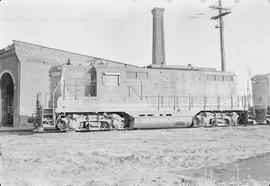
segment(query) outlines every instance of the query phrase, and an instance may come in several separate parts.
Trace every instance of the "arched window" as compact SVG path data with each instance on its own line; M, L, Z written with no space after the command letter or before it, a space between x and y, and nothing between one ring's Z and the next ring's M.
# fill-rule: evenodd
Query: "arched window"
M1 110L2 124L5 125L13 125L13 116L14 104L13 106L14 100L14 84L12 76L9 73L5 72L2 76L0 81L1 95Z

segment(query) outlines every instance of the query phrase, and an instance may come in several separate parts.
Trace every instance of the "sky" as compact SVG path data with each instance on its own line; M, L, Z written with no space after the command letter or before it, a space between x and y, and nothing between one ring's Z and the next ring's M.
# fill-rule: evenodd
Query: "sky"
M165 8L164 16L166 63L170 65L185 65L190 64L201 67L212 67L220 69L220 53L219 30L215 28L217 22L209 19L217 14L216 10L211 10L208 6L217 5L217 0L56 0L0 0L0 48L6 47L14 40L18 40L74 52L140 66L145 66L152 63L152 18L151 9L155 7ZM224 39L227 70L235 72L238 76L239 91L244 92L247 88L247 81L250 77L248 72L250 68L252 75L270 73L269 47L270 41L270 5L269 0L223 0L223 6L231 9L232 13L224 17Z

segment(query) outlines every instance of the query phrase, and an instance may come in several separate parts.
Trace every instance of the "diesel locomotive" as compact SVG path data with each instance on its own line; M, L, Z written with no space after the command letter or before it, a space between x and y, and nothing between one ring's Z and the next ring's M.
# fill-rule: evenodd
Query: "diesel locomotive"
M269 124L270 122L270 78L270 74L265 74L261 75L257 75L255 76L251 79L252 83L253 106L251 109L253 118L257 122L255 123Z
M140 67L124 64L119 64L114 66L100 60L87 65L73 65L71 64L52 66L49 72L50 81L49 108L42 108L41 115L42 124L46 125L55 126L62 130L74 130L78 131L95 130L128 129L159 128L170 128L206 126L217 126L236 125L243 123L247 120L247 101L245 97L238 96L236 90L236 75L230 72L218 71L212 68L200 68L189 65L185 66L157 65L153 64L146 67Z
M233 72L220 71L213 68L201 68L190 65L186 66L180 66L166 65L164 38L164 27L163 8L155 8L152 10L153 18L153 47L152 64L145 67L141 67L115 62L112 63L98 58L83 65L76 65L70 62L64 65L60 65L52 66L49 71L50 84L49 97L49 104L48 108L41 107L39 99L37 100L38 121L45 125L51 125L63 130L74 130L78 131L99 130L124 129L163 128L171 128L205 126L216 126L237 125L241 123L245 123L248 117L247 114L248 100L244 97L237 95L236 84L236 76Z

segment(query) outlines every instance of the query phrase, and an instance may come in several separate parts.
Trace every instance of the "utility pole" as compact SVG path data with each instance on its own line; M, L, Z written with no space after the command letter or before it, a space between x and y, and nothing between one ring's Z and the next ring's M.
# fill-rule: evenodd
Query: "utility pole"
M223 33L224 26L223 22L223 18L222 15L219 19L220 25L219 24L220 28L220 42L221 58L221 69L222 71L226 71L225 57L224 42L224 31ZM219 0L219 7L222 7L222 2L223 1ZM220 16L223 12L223 10L221 9L219 9L219 14Z
M220 0L218 0L218 6L210 6L211 9L218 10L218 15L210 18L212 19L210 20L217 20L219 24L214 28L219 28L220 34L220 42L221 60L221 71L226 71L225 55L224 40L224 27L223 16L225 16L231 13L230 9L228 8L224 8L222 5L222 1Z

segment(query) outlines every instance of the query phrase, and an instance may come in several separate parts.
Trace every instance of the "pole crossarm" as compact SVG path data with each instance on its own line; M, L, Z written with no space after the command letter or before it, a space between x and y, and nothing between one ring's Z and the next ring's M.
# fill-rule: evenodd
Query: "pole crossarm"
M211 16L211 20L216 20L221 18L222 17L227 15L231 13L231 11L227 12L224 12L216 16L212 17Z
M213 6L209 6L209 8L214 9L227 11L231 11L231 8L227 8L218 6L211 5Z

